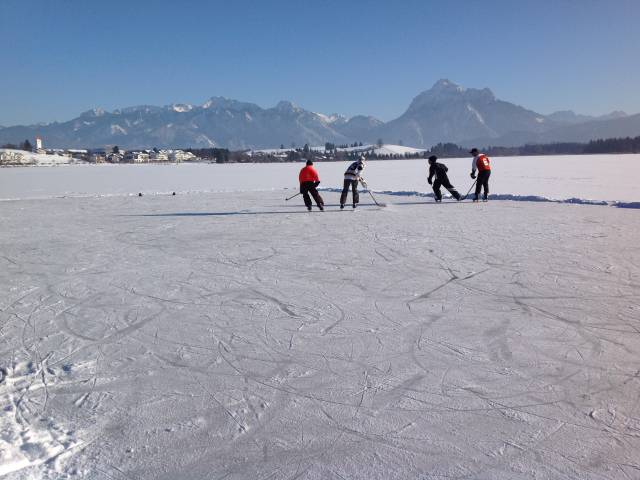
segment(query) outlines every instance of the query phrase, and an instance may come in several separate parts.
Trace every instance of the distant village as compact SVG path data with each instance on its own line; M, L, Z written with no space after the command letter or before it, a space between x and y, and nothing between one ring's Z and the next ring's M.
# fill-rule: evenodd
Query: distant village
M172 163L191 162L201 160L192 152L176 149L147 149L125 150L116 146L94 149L68 149L46 148L41 137L36 137L34 145L27 140L19 145L4 145L0 152L0 165L27 165L77 163L82 162L99 164L104 163L111 163L115 164L124 163L162 163L167 162Z
M436 155L441 158L463 158L468 156L468 149L452 143L439 143L428 149L421 149L398 145L383 143L381 139L375 144L365 144L358 142L351 144L338 145L330 143L317 147L306 144L302 147L297 147L293 143L289 149L281 144L280 148L231 151L225 148L147 149L137 149L125 150L115 146L93 149L61 149L45 148L42 138L36 136L34 145L27 139L19 145L5 144L0 147L0 166L46 166L85 163L99 164L104 163L121 164L170 163L196 162L213 163L264 163L313 161L318 162L350 161L364 155L369 160L387 160L427 158L431 155ZM490 156L529 156L640 153L640 136L634 137L603 139L593 140L587 143L560 143L525 145L518 147L489 146L482 150Z
M0 166L27 166L87 163L99 164L103 163L122 164L203 162L212 163L258 163L314 161L336 161L351 160L363 155L371 159L386 159L419 158L425 156L426 150L394 145L384 145L381 140L377 145L366 145L361 142L348 145L336 145L329 142L320 147L311 147L307 144L301 147L292 146L288 149L284 145L273 149L231 151L223 148L177 149L136 149L126 150L117 146L89 149L68 149L46 148L41 137L36 137L34 145L27 139L19 145L3 145L0 149Z

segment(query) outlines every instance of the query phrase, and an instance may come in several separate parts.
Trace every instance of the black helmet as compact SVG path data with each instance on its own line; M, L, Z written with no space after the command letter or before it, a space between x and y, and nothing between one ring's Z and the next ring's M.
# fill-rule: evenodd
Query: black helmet
M435 155L431 155L428 159L429 163L434 163L439 158Z
M480 151L476 148L472 148L469 153L475 155L477 155L479 152Z
M313 161L311 160L307 160L306 163L307 166L309 166L313 165Z

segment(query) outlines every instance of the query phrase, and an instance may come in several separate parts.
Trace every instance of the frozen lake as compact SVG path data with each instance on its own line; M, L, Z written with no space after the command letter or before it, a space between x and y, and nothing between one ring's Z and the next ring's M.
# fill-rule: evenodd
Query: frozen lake
M299 479L371 480L406 479L591 480L636 479L640 470L640 287L639 212L598 206L502 201L485 204L434 203L429 199L380 195L380 200L397 203L381 210L365 200L357 212L337 210L335 192L324 192L328 211L307 213L299 200L284 203L284 191L12 201L0 203L0 470L3 480L62 479L122 480ZM105 167L5 170L0 173L46 176L117 172L123 183L133 179L122 172L186 172L193 183L195 172L279 172L292 181L296 165L272 166ZM255 180L245 180L257 189L276 184L276 180ZM391 164L421 172L421 161ZM372 183L378 168L388 164L371 164Z
M288 188L297 189L297 175L302 164L241 164L121 165L82 165L54 167L0 169L0 199L43 198L70 195L86 196L178 192L227 192L277 190ZM559 200L571 198L626 202L639 201L640 155L593 155L587 156L499 157L492 158L493 170L490 186L493 194L533 195ZM426 180L427 160L369 161L364 175L373 190L432 192ZM450 180L464 194L473 182L469 177L471 158L442 160L450 169ZM316 163L324 188L336 188L342 186L342 175L348 163Z

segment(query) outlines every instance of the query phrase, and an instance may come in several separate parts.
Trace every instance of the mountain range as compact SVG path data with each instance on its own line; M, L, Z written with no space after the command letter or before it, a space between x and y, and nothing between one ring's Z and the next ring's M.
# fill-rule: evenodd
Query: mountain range
M40 135L48 148L90 148L118 145L125 148L225 147L233 150L309 144L322 145L327 142L340 144L358 141L374 143L380 139L388 143L397 143L426 149L437 143L453 142L463 146L479 145L519 146L527 143L584 142L598 138L640 136L640 114L631 115L618 111L599 117L576 114L571 111L558 111L547 116L497 98L490 89L464 88L444 78L415 97L405 112L394 120L383 122L374 117L360 115L349 118L337 114L327 115L306 110L284 100L271 108L263 108L255 104L214 96L201 105L175 104L161 107L145 105L120 109L109 112L95 108L70 121L26 126L0 127L0 144L15 143Z

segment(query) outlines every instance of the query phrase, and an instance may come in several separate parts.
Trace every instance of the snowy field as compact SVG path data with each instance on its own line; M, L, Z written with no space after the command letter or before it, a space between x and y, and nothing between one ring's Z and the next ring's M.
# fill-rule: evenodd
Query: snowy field
M56 479L136 480L273 479L637 479L640 472L640 211L606 206L504 201L436 204L426 197L377 194L388 207L377 208L366 194L358 211L338 211L336 191L322 192L329 209L306 213L299 198L286 202L300 165L84 166L0 169L1 198L49 197L69 194L89 196L0 202L0 476L4 480ZM532 159L494 159L496 193L637 202L638 156L557 158L547 169L524 170ZM426 191L424 161L369 162L366 178L378 190ZM447 161L455 185L468 187L469 159ZM319 164L324 187L337 186L344 164ZM132 197L126 193L173 191L237 191Z
M77 165L54 168L0 168L0 199L46 198L69 195L89 196L98 195L122 195L142 193L193 192L225 192L297 189L297 176L301 165L297 163L278 164L231 164L227 165L205 164L155 165ZM502 195L536 196L559 200L574 198L592 200L635 202L640 201L638 182L640 178L640 155L595 155L591 156L498 157L492 158L493 170L491 182L492 193ZM374 191L414 192L432 192L427 182L427 160L422 160L369 161L364 176ZM450 168L450 180L464 194L470 186L471 158L442 160ZM340 162L316 163L324 188L342 187L342 175L348 164Z

